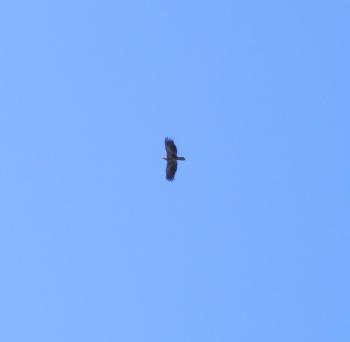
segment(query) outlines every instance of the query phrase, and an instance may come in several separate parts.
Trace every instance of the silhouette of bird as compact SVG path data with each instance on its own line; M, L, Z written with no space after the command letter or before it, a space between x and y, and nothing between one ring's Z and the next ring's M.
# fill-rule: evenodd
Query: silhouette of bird
M177 154L177 148L173 140L169 138L165 138L165 147L167 155L166 157L161 158L167 161L166 174L166 179L169 181L173 181L177 170L177 161L180 160L185 160L185 158L183 157L178 157Z

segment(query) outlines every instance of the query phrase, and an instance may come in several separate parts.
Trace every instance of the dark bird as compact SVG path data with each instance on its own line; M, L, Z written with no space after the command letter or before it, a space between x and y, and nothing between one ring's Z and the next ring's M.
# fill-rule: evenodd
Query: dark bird
M180 160L185 160L185 158L183 157L178 157L177 154L177 148L173 140L169 138L165 138L165 147L167 155L167 156L162 158L162 159L167 160L166 175L166 179L169 181L173 181L174 179L177 168L177 161Z

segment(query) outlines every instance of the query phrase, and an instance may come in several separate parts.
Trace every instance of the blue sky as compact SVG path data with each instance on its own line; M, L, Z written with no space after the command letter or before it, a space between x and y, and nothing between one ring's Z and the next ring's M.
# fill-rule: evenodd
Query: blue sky
M349 128L350 124L349 85L349 3L344 1L45 1L4 1L0 6L0 270L0 340L8 342L74 341L173 342L213 341L268 342L350 341L349 207L350 199ZM172 183L165 181L164 136L174 137L180 154L186 157Z

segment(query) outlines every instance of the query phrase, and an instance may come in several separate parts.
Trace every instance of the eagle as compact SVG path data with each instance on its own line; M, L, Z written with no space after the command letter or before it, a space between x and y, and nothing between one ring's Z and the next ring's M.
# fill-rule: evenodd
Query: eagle
M183 157L178 157L177 154L177 148L173 140L169 138L165 138L165 145L166 153L167 153L166 157L161 158L167 161L166 174L166 179L169 181L173 181L174 179L177 168L177 161L180 160L185 160L185 158Z

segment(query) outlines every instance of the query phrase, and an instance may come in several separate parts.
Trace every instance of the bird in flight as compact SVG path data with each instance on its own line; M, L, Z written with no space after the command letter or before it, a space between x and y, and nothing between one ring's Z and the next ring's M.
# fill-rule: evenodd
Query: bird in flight
M185 160L185 158L183 157L178 157L177 154L177 148L173 140L169 138L165 138L165 147L167 155L168 156L161 158L167 161L166 174L166 179L169 181L173 181L174 179L177 168L177 161L180 160Z

